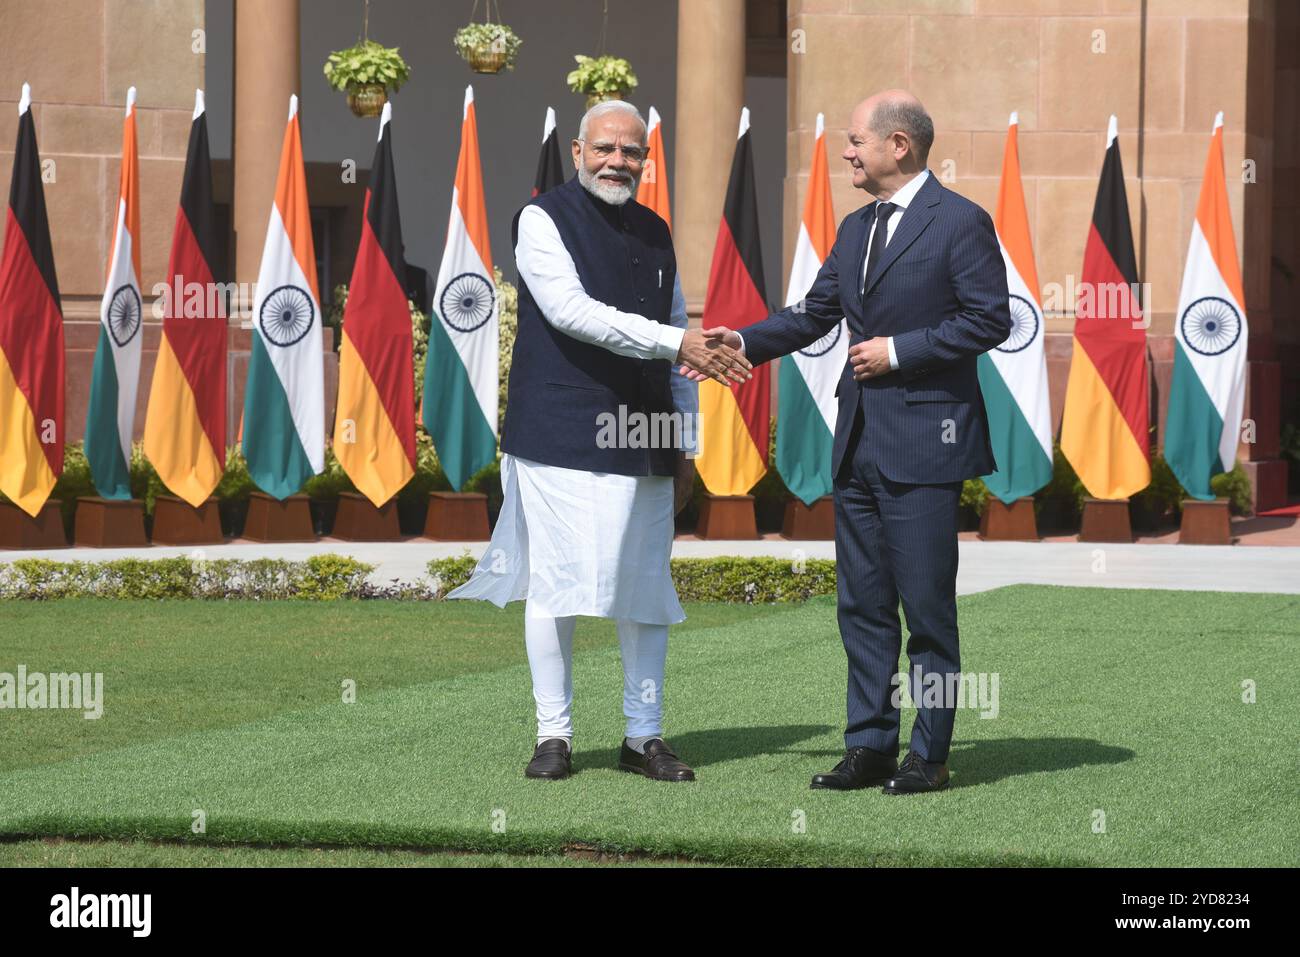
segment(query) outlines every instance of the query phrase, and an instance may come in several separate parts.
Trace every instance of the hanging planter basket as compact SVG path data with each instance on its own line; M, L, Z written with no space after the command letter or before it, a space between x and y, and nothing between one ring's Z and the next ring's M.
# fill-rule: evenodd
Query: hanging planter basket
M503 69L513 70L522 41L506 24L487 22L483 23L471 23L458 30L453 41L459 55L468 62L474 72L482 74L497 74Z
M349 92L347 98L350 109L357 116L363 118L373 118L381 115L383 107L388 99L387 92L383 84L367 84Z
M621 100L626 99L625 91L621 90L615 90L603 93L592 93L587 95L586 100L586 108L590 109L597 104L604 101L613 100Z
M322 70L333 89L346 93L350 109L357 117L376 117L380 115L391 91L396 92L409 78L411 70L396 48L389 48L367 38L350 48L331 53Z
M595 57L576 55L575 60L579 67L568 74L566 80L572 92L586 95L586 104L588 109L600 102L607 100L623 100L638 84L638 80L627 59L606 55Z

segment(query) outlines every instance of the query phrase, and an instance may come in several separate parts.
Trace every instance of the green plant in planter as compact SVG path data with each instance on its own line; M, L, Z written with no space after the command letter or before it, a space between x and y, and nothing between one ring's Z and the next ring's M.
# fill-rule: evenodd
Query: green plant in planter
M459 29L452 40L459 55L469 63L476 72L495 73L502 69L513 70L518 51L522 41L509 26L502 23L471 23Z
M348 93L350 108L359 116L378 116L390 90L396 92L410 77L410 67L400 55L397 47L389 48L367 38L351 48L331 53L322 70L333 89Z
M606 55L595 57L576 55L575 60L579 67L568 74L567 81L571 91L588 95L588 99L618 98L636 88L638 80L627 59Z
M1229 499L1231 513L1239 515L1247 515L1253 512L1253 499L1250 481L1240 463L1236 463L1231 471L1213 476L1210 483L1211 489L1215 496Z

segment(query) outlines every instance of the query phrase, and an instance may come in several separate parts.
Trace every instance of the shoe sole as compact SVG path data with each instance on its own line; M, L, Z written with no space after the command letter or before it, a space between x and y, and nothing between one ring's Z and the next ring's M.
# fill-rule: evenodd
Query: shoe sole
M945 781L944 783L936 787L919 790L909 790L882 788L883 794L896 795L904 795L932 793L948 789L950 781Z
M620 762L618 766L618 770L623 772L637 774L651 780L662 781L670 783L677 783L692 782L696 780L693 774L688 777L681 777L667 778L657 777L646 773L643 769Z
M825 784L810 783L809 789L826 790L855 790L866 789L883 786L891 778L885 777L886 778L874 779L864 783L847 787L837 787Z

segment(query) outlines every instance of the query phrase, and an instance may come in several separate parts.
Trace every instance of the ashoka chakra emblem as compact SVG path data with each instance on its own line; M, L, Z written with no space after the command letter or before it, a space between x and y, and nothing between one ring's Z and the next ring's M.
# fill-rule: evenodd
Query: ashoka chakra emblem
M141 301L138 293L134 287L128 284L121 287L115 291L108 307L107 320L110 333L114 341L119 348L128 344L134 337L140 328L141 316Z
M1011 322L1011 330L1006 340L994 348L1005 353L1013 353L1021 351L1030 345L1036 337L1039 327L1038 311L1030 301L1018 295L1010 294L1009 303Z
M495 291L490 283L481 275L468 272L454 277L444 289L439 301L440 315L447 325L462 332L470 332L484 325L492 314L495 296Z
M316 310L310 296L300 288L290 284L274 289L263 302L259 315L260 326L265 337L274 345L285 347L295 344L303 338L313 326Z
M1236 308L1228 301L1220 297L1208 296L1195 300L1184 312L1179 322L1184 342L1196 352L1209 356L1221 354L1233 346L1239 338L1242 326L1241 318Z
M831 331L815 341L805 348L799 350L800 354L813 358L824 355L832 350L841 336L842 321L836 325Z

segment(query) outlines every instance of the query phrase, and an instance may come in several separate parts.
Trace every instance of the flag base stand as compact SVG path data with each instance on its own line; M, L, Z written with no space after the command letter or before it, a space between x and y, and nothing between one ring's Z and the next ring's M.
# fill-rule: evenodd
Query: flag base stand
M430 492L423 537L436 541L490 541L487 505L487 495L480 493Z
M1130 543L1134 541L1131 525L1128 499L1107 500L1085 497L1079 542L1116 543Z
M211 495L197 508L177 496L160 495L156 498L151 539L154 545L194 545L221 544L225 541L221 526L218 500Z
M363 494L352 492L340 492L338 500L338 505L331 537L347 541L397 541L401 539L396 496L391 498L381 506L377 507Z
M809 507L796 497L786 503L781 534L785 539L810 541L815 540L833 540L835 536L834 509L832 496L822 496Z
M242 538L258 542L307 542L317 540L310 508L310 498L304 494L296 494L281 500L262 492L251 492Z
M36 517L31 516L18 506L10 502L0 502L0 549L42 549L67 547L68 543L62 517L60 500L48 499Z
M144 517L144 501L137 499L109 499L94 496L90 497L78 497L74 519L74 544L79 547L108 548L127 548L146 547L150 544L145 532Z
M1039 541L1034 508L1034 501L1032 497L1021 497L1008 506L995 496L989 495L980 519L979 537L983 540L994 541Z
M696 532L696 536L702 539L723 540L753 540L758 538L753 495L723 496L706 493L700 506Z
M1182 504L1182 514L1179 538L1179 544L1208 545L1231 545L1229 499L1221 497L1211 501L1192 499L1184 500Z

